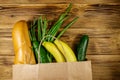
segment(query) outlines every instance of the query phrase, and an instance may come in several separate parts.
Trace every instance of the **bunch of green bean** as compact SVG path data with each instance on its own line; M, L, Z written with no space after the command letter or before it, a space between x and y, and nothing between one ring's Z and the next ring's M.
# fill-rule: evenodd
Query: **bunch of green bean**
M69 15L68 15L72 7L72 4L70 4L64 13L62 13L56 22L52 25L50 29L48 27L49 22L48 21L46 18L44 18L41 16L37 19L32 22L31 27L29 31L32 45L33 46L33 50L35 54L36 62L40 61L41 63L45 63L52 62L54 59L50 53L46 51L46 50L41 44L40 49L39 48L40 43L43 38L47 35L51 35L49 36L48 36L42 41L48 41L53 42L54 40L55 39L53 37L54 37L58 38L60 38L65 31L74 23L75 23L78 18L79 17L75 17L71 22L66 25L62 31L58 34L57 34L60 28L64 22L66 20L71 16ZM41 57L38 57L38 53L40 56ZM39 50L41 51L39 53L38 49ZM53 36L52 38L51 36L52 36Z

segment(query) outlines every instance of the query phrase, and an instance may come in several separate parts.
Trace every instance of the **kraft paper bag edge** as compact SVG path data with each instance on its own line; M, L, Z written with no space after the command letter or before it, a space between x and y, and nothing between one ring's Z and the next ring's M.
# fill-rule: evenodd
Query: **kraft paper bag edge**
M81 61L81 62L65 62L65 63L46 63L46 64L35 64L35 65L31 65L31 64L23 64L22 65L20 64L20 65L13 65L12 67L13 67L13 80L16 80L17 79L17 80L27 80L24 78L24 79L21 79L21 78L23 78L23 77L20 77L18 72L19 70L17 70L17 68L21 68L21 69L32 69L30 72L31 74L28 74L28 75L31 75L31 77L33 77L34 78L28 79L28 80L40 80L40 79L38 79L39 78L39 72L38 72L41 65L46 65L49 67L52 65L53 66L55 64L55 65L65 64L66 65L67 64L67 67L74 64L74 65L77 65L78 64L78 65L81 65L81 64L88 64L89 65L88 68L91 68L87 70L89 70L88 73L90 73L91 78L92 78L92 67L91 67L91 61ZM71 71L68 70L68 79L67 80L73 80L71 77L71 76L69 76L69 73L71 73ZM35 70L33 74L33 69ZM79 80L79 79L74 79L74 80ZM55 72L53 76L54 78ZM26 77L29 77L29 76L26 76ZM20 79L17 79L19 77ZM92 79L89 79L89 80L92 80ZM64 66L65 68L66 66ZM42 69L44 69L44 67ZM17 72L15 70L17 70ZM23 73L24 71L22 72ZM71 64L69 65L69 64ZM22 67L24 67L22 68ZM28 67L30 67L28 68ZM18 77L16 78L16 77ZM24 68L25 67L25 68ZM58 68L59 69L59 68ZM29 71L28 71L29 72ZM77 74L77 73L76 73ZM66 74L67 75L67 74ZM24 75L23 75L24 76ZM33 76L34 76L34 77ZM87 79L88 80L88 79Z

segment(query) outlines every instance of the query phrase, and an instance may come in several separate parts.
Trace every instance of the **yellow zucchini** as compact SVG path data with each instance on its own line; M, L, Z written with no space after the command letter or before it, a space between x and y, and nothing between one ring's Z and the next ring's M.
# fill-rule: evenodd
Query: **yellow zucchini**
M60 40L56 39L54 42L55 44L62 53L66 59L68 63L69 62L76 62L77 60L77 59L74 52L73 51L66 43Z
M62 54L57 48L54 43L50 42L43 42L42 44L45 48L45 49L51 53L54 57L57 62L65 62L64 56Z

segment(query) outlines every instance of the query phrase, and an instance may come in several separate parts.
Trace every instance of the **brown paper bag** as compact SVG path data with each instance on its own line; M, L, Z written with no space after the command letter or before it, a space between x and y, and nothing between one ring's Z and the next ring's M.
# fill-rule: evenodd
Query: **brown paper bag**
M92 74L91 61L83 61L79 62L72 62L56 63L47 63L43 64L29 65L29 64L13 65L13 80L92 80Z

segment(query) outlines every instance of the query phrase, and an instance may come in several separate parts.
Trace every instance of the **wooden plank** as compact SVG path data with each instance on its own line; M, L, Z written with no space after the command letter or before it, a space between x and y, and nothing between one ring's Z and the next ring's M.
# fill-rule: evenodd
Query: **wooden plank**
M58 14L59 12L59 15L61 11L62 13L68 5L69 4L35 4L37 5L32 4L28 4L22 5L24 4L12 5L4 5L4 4L0 6L0 12L1 12L0 14L7 15L14 14L12 15L17 14L15 15L19 14L22 15L23 13L23 15L27 14L32 15L36 14L37 15L38 13L41 14L39 13L43 14L41 13L45 14L49 14L53 15L54 14ZM79 14L85 10L86 11L91 11L95 12L100 11L100 13L102 13L108 11L112 11L116 10L114 11L119 11L120 4L73 4L73 9L72 7L73 13L78 13L79 11ZM115 13L117 12L112 12ZM13 17L15 16L10 16ZM30 12L27 12L28 11Z
M61 39L65 41L75 50L75 46L79 41L80 37L84 34L88 34L90 37L90 41L88 49L88 54L119 54L120 48L120 37L117 36L120 36L120 29L119 25L120 25L119 21L120 19L119 15L120 11L120 5L90 5L78 4L74 4L70 14L74 16L77 15L80 17L76 23L63 35ZM1 6L0 15L1 15L0 20L0 55L14 55L12 44L11 34L13 26L14 23L19 20L24 19L28 21L29 20L31 20L40 15L43 14L47 15L48 19L52 19L51 20L55 19L60 15L56 15L62 13L68 5L66 4L51 4L45 5L47 4L42 4L34 6L35 5L31 4L30 5L26 5L12 6L14 5L6 6L5 5ZM69 22L68 20L65 24ZM45 11L42 11L43 10Z
M87 55L87 59L92 61L92 64L96 64L109 63L119 63L120 61L120 55Z
M92 65L93 69L93 80L119 80L120 78L120 71L119 66L120 68L120 62L118 63L119 62L115 63L116 62L111 63L107 62L109 63L94 64Z
M79 40L83 34L87 34L90 36L90 40L89 45L87 52L87 58L92 61L93 76L93 80L119 80L120 78L120 68L119 70L120 64L120 36L120 21L120 0L69 0L54 0L50 1L46 0L42 2L41 0L33 1L35 0L17 0L19 1L13 0L4 0L0 1L0 80L12 80L12 68L14 56L12 41L11 34L13 26L14 23L19 20L23 19L28 21L38 17L41 15L45 15L51 20L55 19L56 20L60 13L62 13L68 5L69 2L77 3L78 4L73 4L73 7L70 13L71 16L72 14L72 17L79 16L79 18L77 22L63 35L61 39L67 42L75 51L75 47ZM68 23L71 19L70 20L65 22L65 24ZM49 3L50 4L45 4L45 3ZM57 3L58 4L53 4L53 3ZM62 30L63 26L61 29Z
M99 38L90 38L90 41L88 47L87 54L97 54L95 55L102 54L119 54L120 50L120 44L119 46L120 42L114 42L118 40L114 39L111 38L109 39L105 38L107 39ZM0 47L0 55L14 55L13 48L12 40L3 40L5 41L0 41L1 42ZM65 38L67 38L68 37L63 37L60 39L68 43L73 50L76 51L76 47L78 42L80 41L77 41L81 38L80 37L76 40L73 39L76 37L69 38L68 36L69 40ZM71 42L71 40L74 41L76 42Z
M1 65L0 68L0 80L12 80L12 65Z
M0 4L38 4L38 3L40 4L45 3L49 4L50 3L81 3L92 4L105 3L120 3L120 1L118 0L54 0L48 1L50 0L43 0L45 1L41 0L3 0L5 1L1 0L0 0Z
M94 28L94 29L98 28L98 24L101 23L101 26L104 26L99 28L105 29L104 28L104 27L107 28L112 28L110 29L114 28L116 29L120 28L117 26L120 24L119 22L120 16L119 18L120 9L120 5L84 5L76 4L74 5L73 6L73 7L71 11L71 15L76 15L80 17L77 23L73 25L76 27L74 28L78 27L90 29L88 28ZM2 25L0 27L1 28L3 24L3 27L5 28L4 26L11 26L17 21L22 19L29 20L33 20L33 18L38 17L40 15L48 15L46 16L50 19L54 19L59 16L57 14L63 13L62 12L66 9L64 8L68 6L64 4L53 4L55 5L50 4L48 5L42 4L40 5L35 7L35 5L33 8L33 5L25 6L19 7L21 6L8 6L10 7L5 6L1 6L0 15L3 15L0 18L0 22ZM7 21L8 19L9 21L9 22Z
M119 63L120 61L120 55L87 55L87 59L92 61L92 64L96 64L107 63ZM14 56L11 56L7 55L9 56L0 56L0 65L13 65L14 60Z
M86 28L90 27L91 28L95 26L96 27L95 30L100 22L101 24L101 26L104 26L109 27L110 25L117 24L109 28L113 28L113 27L117 28L120 23L119 22L120 17L118 17L120 12L120 5L101 5L103 4L99 5L100 4L96 5L88 5L74 4L72 9L71 11L71 15L76 15L80 17L80 18L77 23L73 26L77 27L81 26L83 28L87 27ZM0 17L1 21L0 19L0 24L5 24L9 26L10 26L14 25L12 24L19 20L23 19L28 20L33 20L33 18L38 17L40 15L46 15L48 19L56 19L57 16L58 18L58 14L62 13L68 5L64 4L53 4L55 5L51 4L47 5L46 4L43 4L39 5L35 5L37 6L32 5L20 6L22 5L16 6L1 6L0 15L3 15ZM104 28L105 27L100 27L100 28ZM9 21L9 22L7 21L8 19Z
M62 36L61 40L62 40L68 43L73 50L75 51L77 45L81 37L81 35L86 34L87 34L91 37L90 38L88 49L88 52L86 53L91 54L119 54L120 48L120 41L119 43L120 37L117 36L120 36L120 31L120 30L117 30L118 32L112 30L110 31L109 32L103 31L102 32L100 31L97 32L93 30L93 32L91 29L91 31L84 29L86 30L80 29L70 29ZM0 43L0 55L14 55L13 48L13 46L11 36L6 36L5 33L3 37L3 35L1 36L0 37L1 38ZM11 33L8 34L11 35ZM110 34L108 33L110 32Z
M119 80L120 78L120 73L119 75L120 71L120 68L119 70L120 64L120 63L116 63L112 62L114 63L107 63L109 64L104 63L100 64L92 64L93 70L92 69L93 73L93 80ZM12 65L7 66L9 65L3 65L1 66L0 67L0 80L12 80Z
M93 76L93 80L119 80L120 76L120 68L119 70L120 64L120 55L88 55L88 57L87 55L88 59L92 60L92 68ZM12 80L12 70L13 60L14 56L0 56L0 80Z
M6 56L0 56L0 65L13 65L14 60L14 56L8 56L10 55Z

